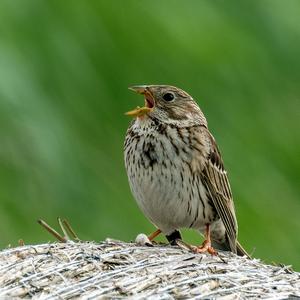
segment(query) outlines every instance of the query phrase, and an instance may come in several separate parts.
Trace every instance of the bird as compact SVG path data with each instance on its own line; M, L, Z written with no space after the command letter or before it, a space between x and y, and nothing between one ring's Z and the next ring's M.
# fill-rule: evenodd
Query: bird
M144 96L145 106L133 109L125 114L134 118L127 129L124 145L124 156L125 166L131 191L141 211L157 229L148 237L151 241L162 232L171 244L176 244L176 240L182 240L180 229L189 228L199 231L204 237L204 242L198 246L191 245L191 249L196 253L209 253L216 256L219 250L230 251L241 256L249 256L237 239L238 227L232 193L228 177L217 143L208 128L207 120L197 102L186 92L174 86L164 85L140 85L128 87L133 91Z

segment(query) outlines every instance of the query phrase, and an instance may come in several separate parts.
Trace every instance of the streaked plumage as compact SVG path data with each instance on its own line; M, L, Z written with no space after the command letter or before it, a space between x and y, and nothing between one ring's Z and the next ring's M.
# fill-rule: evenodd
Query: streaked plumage
M243 255L244 251L237 242L237 233L238 229L230 185L228 179L219 150L213 137L208 130L207 122L200 108L190 95L176 87L151 85L132 88L145 96L146 111L140 112L130 112L138 116L130 125L127 132L124 146L125 158L125 163L131 190L141 210L155 226L159 228L166 236L173 236L181 228L194 228L204 234L206 226L209 225L214 247Z

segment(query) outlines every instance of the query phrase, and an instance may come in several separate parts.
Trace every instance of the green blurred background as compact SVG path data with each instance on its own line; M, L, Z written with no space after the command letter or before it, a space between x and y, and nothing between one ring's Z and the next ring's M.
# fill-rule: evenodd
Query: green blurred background
M296 0L202 1L142 1L79 1L1 0L0 6L0 246L15 245L20 237L27 243L39 243L51 240L50 236L37 225L36 220L41 217L54 226L57 216L67 217L81 238L99 241L109 237L131 241L140 232L150 232L154 229L138 209L130 192L123 163L123 140L129 120L123 113L142 103L141 98L126 89L133 84L170 84L181 87L195 97L206 115L212 132L219 144L228 170L234 195L239 223L239 239L248 250L264 260L292 264L300 271L300 203L299 199L300 145L299 133L300 107L300 2ZM195 232L184 231L186 241L200 243L201 239Z

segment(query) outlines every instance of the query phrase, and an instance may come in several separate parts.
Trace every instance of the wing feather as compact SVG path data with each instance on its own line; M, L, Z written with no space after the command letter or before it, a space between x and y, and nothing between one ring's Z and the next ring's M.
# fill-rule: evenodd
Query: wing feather
M209 132L207 128L203 127L196 134L201 135L198 139L202 138L207 146L204 155L206 154L206 159L202 163L201 178L211 198L215 208L224 225L231 250L236 253L237 233L237 223L231 190L226 171L224 167L220 152L213 137Z

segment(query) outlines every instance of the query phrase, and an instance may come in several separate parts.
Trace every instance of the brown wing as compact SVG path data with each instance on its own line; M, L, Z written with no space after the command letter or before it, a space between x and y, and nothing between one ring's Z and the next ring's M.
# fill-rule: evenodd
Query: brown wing
M236 253L237 225L234 206L232 196L231 190L226 171L223 164L222 158L215 141L211 134L207 131L210 142L210 149L206 163L203 170L203 178L209 192L212 198L213 203L225 227L229 242L231 250Z
M230 247L232 252L236 253L237 228L237 224L231 190L226 171L223 164L222 158L215 141L211 134L209 132L207 128L201 127L203 128L198 129L197 140L201 142L205 149L204 154L207 157L201 162L202 168L201 176L203 184L205 185L215 208L225 227Z

